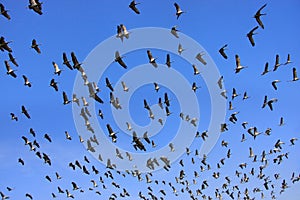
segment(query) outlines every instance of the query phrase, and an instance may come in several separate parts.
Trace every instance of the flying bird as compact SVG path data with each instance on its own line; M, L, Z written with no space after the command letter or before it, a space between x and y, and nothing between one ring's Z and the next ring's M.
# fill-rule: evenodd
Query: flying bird
M264 70L261 75L264 75L268 73L269 72L271 71L268 69L268 67L269 63L267 61L265 64Z
M42 12L42 3L39 2L39 0L29 0L29 3L28 8L33 10L35 12L39 14L40 15L44 14Z
M181 14L185 13L185 12L181 10L180 6L176 3L174 3L174 5L176 9L176 13L177 19L181 16Z
M129 8L131 8L136 14L140 14L140 12L136 6L136 5L141 4L134 1L136 0L134 0L130 2L132 3L129 4Z
M126 85L124 81L121 81L122 87L123 87L123 91L128 92L129 90L129 89Z
M117 140L117 135L116 137L117 132L114 132L111 127L110 124L107 124L106 126L109 133L109 137L113 138L112 139L112 141L114 144Z
M236 54L235 57L236 64L235 73L238 73L243 69L248 67L244 66L241 65L239 56Z
M11 42L12 41L6 42L4 37L2 35L0 38L0 50L3 51L5 50L9 52L12 52L12 49L8 46L9 42L10 44Z
M15 74L15 70L12 70L8 61L5 60L4 62L6 67L6 69L7 73L6 71L7 75L13 76L11 77L15 78L18 76Z
M39 55L41 52L41 51L39 47L39 45L36 40L37 39L33 39L31 44L31 48L34 49Z
M255 41L254 43L253 35L258 34L254 32L254 31L258 29L258 26L257 26L252 29L247 33L247 36L252 46L255 46Z
M292 81L298 81L299 79L297 75L297 72L295 66L293 69L293 77Z
M165 64L170 68L171 67L171 63L172 63L170 58L170 54L167 54L166 57L166 63Z
M56 81L54 80L56 79L51 79L50 84L51 87L53 87L55 91L58 91L58 86Z
M151 51L149 50L147 50L148 60L149 58L149 63L150 63L155 67L157 67L156 58L153 57Z
M179 31L177 28L177 26L173 26L171 29L171 34L175 36L176 38L180 38L179 37L177 32Z
M8 53L9 57L9 61L12 63L17 67L19 66L17 62L16 61L16 60L11 53Z
M68 98L66 93L63 91L63 104L65 105L70 103L71 102Z
M107 77L105 78L106 86L107 87L108 87L113 93L114 89L108 78Z
M11 19L10 15L8 13L8 9L7 11L2 3L0 3L0 9L1 15L2 15L9 20Z
M274 67L273 71L276 71L280 65L281 65L279 60L280 58L278 54L276 54L276 58Z
M275 90L277 90L278 89L276 84L280 82L280 80L274 80L273 82L272 80L272 85Z
M28 119L32 119L31 118L29 114L24 105L22 105L21 110L21 111Z
M203 65L206 65L207 63L203 58L202 56L205 55L202 51L201 53L199 53L196 55L196 59L200 61Z
M221 54L223 58L227 59L228 57L225 52L226 49L228 45L229 44L225 44L224 46L219 49L219 53Z
M28 78L24 75L22 76L24 80L24 85L30 87L32 86Z
M115 53L115 62L118 62L123 68L127 69L127 66L122 59L122 58L117 50Z
M69 61L65 52L63 52L63 64L67 66L70 70L73 70L73 68L71 64L70 65L70 61Z
M254 17L261 28L264 29L264 25L261 20L260 17L267 14L264 13L261 13L262 9L264 9L265 8L267 4L265 4L255 13Z

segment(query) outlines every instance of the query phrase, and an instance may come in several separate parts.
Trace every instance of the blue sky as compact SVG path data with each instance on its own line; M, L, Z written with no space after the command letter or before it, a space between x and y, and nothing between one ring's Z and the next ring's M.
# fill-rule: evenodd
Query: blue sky
M300 30L296 19L299 19L299 1L289 0L284 2L274 1L201 1L194 2L176 1L185 12L177 21L173 1L143 1L137 6L142 14L138 15L128 8L130 1L44 1L43 3L43 15L40 16L27 8L28 1L1 1L9 12L11 21L0 15L1 33L10 44L19 67L10 64L17 75L16 79L6 75L4 60L8 59L8 52L1 52L0 88L2 92L0 115L1 120L0 163L0 191L14 199L24 199L27 192L37 199L50 199L52 191L61 199L66 199L66 194L57 194L57 186L70 191L78 199L91 199L97 197L96 190L100 190L102 198L107 199L113 193L119 194L125 186L131 195L130 199L136 199L139 190L148 198L147 186L151 186L154 195L163 196L158 190L163 189L167 192L165 199L189 199L187 191L182 194L179 190L185 186L176 183L174 178L182 168L178 163L182 158L185 164L186 179L191 183L190 188L193 192L200 187L204 179L208 180L210 186L202 192L213 197L216 188L221 189L227 175L231 178L230 191L232 186L238 184L242 193L249 187L251 197L260 198L260 194L252 194L253 187L263 188L263 181L257 179L258 168L262 163L252 163L252 159L247 157L250 145L259 158L263 150L273 149L277 139L284 141L282 152L276 154L268 155L269 165L264 171L270 178L275 187L274 191L278 199L296 199L299 194L299 183L291 184L290 177L294 171L297 177L300 172L300 166L298 160L300 149L297 140L295 146L289 146L289 140L294 137L298 138L300 127L298 118L299 82L288 82L292 77L292 68L296 67L299 72ZM140 182L129 174L125 177L113 172L115 182L121 185L121 189L117 189L111 184L112 180L105 177L106 168L85 150L85 146L80 144L72 112L72 105L63 105L62 90L71 98L77 71L71 71L62 65L62 53L66 52L70 59L70 53L74 51L79 61L83 62L89 54L99 43L116 34L116 26L123 23L129 31L136 28L153 27L170 28L177 24L180 32L192 38L204 47L224 77L224 82L229 98L234 87L241 96L233 100L234 111L228 111L225 120L229 125L229 131L222 133L216 145L208 156L208 161L213 169L200 173L201 160L194 155L195 151L202 143L201 138L196 138L190 148L192 152L189 156L184 154L172 166L170 172L159 170L153 173L152 183L146 184L145 180ZM131 114L136 123L142 126L150 122L142 102L144 98L153 105L166 91L170 96L172 113L162 131L153 137L159 148L168 144L172 139L178 127L180 107L173 91L163 86L157 94L152 83L139 88L133 95L129 105ZM97 84L102 91L98 94L106 100L104 105L96 104L96 110L101 109L105 112L105 120L97 119L106 133L105 123L113 123L113 129L120 130L116 125L112 116L112 107L108 104L109 90L105 86L105 77L109 77L112 83L116 84L122 75L136 66L148 63L146 48L125 54L124 60L130 68L125 70L112 61ZM201 88L196 92L201 114L198 130L203 133L209 125L211 103L207 87L201 76L194 77L191 65L177 54L171 54L172 68L183 74L190 83L196 81ZM31 140L37 139L41 147L40 151L49 154L54 164L50 167L42 162L25 146L21 136L25 136ZM245 34L258 24L252 16L264 3L268 3L262 12L268 14L261 17L266 29L259 28L254 36L256 46L252 48ZM98 175L85 175L79 170L73 171L68 166L68 162L79 161L90 169L93 165L100 171L100 175L104 178L107 189L103 189ZM273 69L276 54L280 55L280 62L284 63L290 53L292 64L280 66L278 71L261 76L265 63L269 61L269 69ZM272 128L271 137L261 134L254 140L240 124L248 120L248 128L255 125L262 133L268 128ZM120 131L118 145L128 151L136 152L130 143L131 138ZM274 111L261 108L265 94L270 98L278 98L278 102L274 104ZM240 55L241 64L248 67L238 74L234 73L235 64L234 55ZM159 64L164 64L166 52L156 49L151 49ZM239 179L234 175L236 169L251 177L248 183L240 184ZM289 151L289 158L284 160L281 165L274 164L272 159L278 155ZM230 147L233 156L225 161L225 165L218 169L216 165L226 154ZM32 39L36 39L40 46L42 53L38 54L30 47ZM228 43L227 60L223 59L217 50ZM237 124L233 124L227 120L235 110L239 111ZM52 63L54 60L63 71L60 76L54 75ZM283 194L279 195L281 183L285 179L290 187ZM22 74L29 78L33 85L30 89L23 85ZM58 81L59 92L55 92L49 85L52 78ZM22 104L26 107L32 118L28 120L21 112ZM175 197L168 185L171 181L179 192L179 196ZM76 182L85 192L73 191L71 181ZM276 79L281 80L276 91L272 88L271 82ZM87 188L92 187L91 179L96 180L99 186L92 191ZM192 183L194 170L200 174L196 184ZM18 123L10 119L10 112L15 113L19 119ZM43 138L45 133L49 134L54 142L50 143ZM248 163L247 168L242 170L237 166L244 161ZM36 131L37 137L33 138L29 133L30 127ZM71 142L65 139L65 130L72 136ZM220 172L220 178L215 180L212 176L213 172ZM220 145L223 139L229 143L228 149ZM285 126L278 126L280 117L284 117ZM242 96L246 90L250 98L243 101ZM26 162L24 167L17 162L20 157ZM253 166L255 170L255 177L248 174ZM82 160L85 155L90 159L89 165ZM280 173L280 180L274 180L274 173ZM59 173L63 178L56 181L55 172ZM240 142L243 132L247 139L244 143ZM270 199L270 191L264 191L266 199ZM52 178L52 184L45 179L46 174ZM183 54L188 54L190 49L186 46ZM7 186L14 188L11 192L5 190ZM95 66L95 70L102 68L107 66ZM193 155L196 163L190 163ZM133 30L128 41L134 37ZM159 180L159 185L154 184L154 180ZM230 198L223 192L224 199ZM148 145L149 151L156 151ZM166 185L161 184L162 179L166 181Z

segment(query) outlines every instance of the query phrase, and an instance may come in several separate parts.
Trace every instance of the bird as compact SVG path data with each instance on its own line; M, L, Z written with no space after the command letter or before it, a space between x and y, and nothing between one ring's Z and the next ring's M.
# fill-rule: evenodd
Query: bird
M178 51L178 52L180 56L185 49L183 49L182 45L179 43L177 51Z
M166 63L165 63L170 69L171 65L172 61L171 62L170 55L171 54L167 54L166 57Z
M24 166L25 164L25 163L22 158L19 158L18 161L20 164Z
M194 75L196 75L200 74L200 73L196 65L194 63L192 66L194 71Z
M277 90L278 89L276 84L282 81L278 80L274 80L273 82L272 80L272 85L275 90Z
M280 58L278 54L276 54L276 58L274 67L273 71L276 71L281 64L280 64L279 60Z
M59 76L60 75L62 71L57 64L57 62L56 64L53 60L52 64L54 68L54 74L57 74Z
M173 26L171 29L171 34L175 36L176 38L180 38L179 37L177 32L179 31L177 28L177 26Z
M264 98L264 102L262 108L264 108L267 104L272 112L273 110L273 103L278 101L279 100L275 98L268 100L268 98L266 95Z
M267 4L265 4L255 13L254 17L261 28L264 29L264 25L261 20L260 17L267 14L264 13L261 13L262 9L264 9L265 8Z
M26 197L30 199L31 200L33 199L32 195L28 193L26 193L25 196Z
M127 66L122 59L122 57L120 55L118 51L116 51L115 54L115 62L119 63L123 68L127 69Z
M33 39L31 44L31 48L35 50L38 54L41 54L41 51L39 47L40 44L37 43L36 39Z
M44 138L50 142L51 144L52 140L48 134L46 134L48 133L44 134Z
M203 65L207 65L207 63L203 58L202 56L205 55L203 52L201 52L196 55L196 59L200 61Z
M73 70L72 64L71 66L69 59L68 61L67 55L64 51L63 53L63 64L67 66L70 70Z
M197 89L200 88L200 87L196 85L196 82L193 82L192 85L192 89L195 93Z
M133 0L133 1L130 2L129 7L130 8L137 14L140 14L140 12L136 6L137 5L141 3L138 3Z
M295 67L293 67L292 71L293 69L293 77L292 81L298 81L299 79L297 75L297 71Z
M71 102L68 98L66 93L63 91L63 104L65 105L70 103Z
M76 69L80 71L82 70L81 63L80 64L74 52L71 52L71 57L73 65L73 69Z
M261 75L264 75L268 73L269 72L271 71L268 69L268 67L269 63L267 61L265 64L264 70Z
M227 59L228 57L225 52L226 48L227 48L228 44L226 44L219 49L219 53L221 54L223 58Z
M17 67L19 66L17 62L16 61L16 60L11 53L8 53L9 57L9 61L12 63Z
M129 34L130 34L127 30L127 29L124 24L120 24L121 32L122 32L122 36L126 38L127 40L129 38Z
M154 82L154 88L156 92L158 92L160 88L158 84L159 83Z
M12 76L14 78L18 77L17 76L15 73L15 70L12 70L8 61L5 60L4 62L6 67L6 72L7 70L6 74Z
M174 3L174 5L176 9L176 13L177 19L184 13L185 13L185 12L181 10L180 6L176 3Z
M10 15L8 13L8 9L7 11L2 3L0 3L0 9L1 15L2 15L9 20L11 19Z
M238 94L237 93L235 88L233 88L232 93L232 100L234 100L234 98L235 98L240 95Z
M165 105L169 107L170 105L170 101L167 93L164 93L164 103L167 104Z
M113 93L114 89L108 78L107 77L105 78L106 86L107 87L108 87Z
M247 35L248 38L252 46L255 46L255 41L254 43L253 35L258 34L253 31L255 31L260 27L257 26L255 27L248 32Z
M35 12L39 14L40 15L44 14L42 12L42 3L39 2L39 0L29 0L29 3L28 8L33 10Z
M21 107L21 111L28 119L32 119L31 118L29 114L24 105L22 105Z
M284 122L284 118L282 116L280 119L279 126L283 126L285 123Z
M107 129L109 133L109 137L113 138L112 139L112 141L114 144L117 140L117 135L116 137L117 132L114 132L111 127L110 124L106 124Z
M69 135L68 131L65 131L65 135L67 140L72 140L72 137Z
M24 80L24 85L30 87L32 86L28 78L24 75L22 76Z
M291 63L292 63L290 56L290 54L288 54L287 59L287 61L282 65L287 65Z
M58 86L56 81L54 80L56 79L51 79L50 84L51 87L53 87L55 91L58 91Z
M149 58L149 63L153 65L155 67L157 67L158 66L156 62L156 58L153 57L151 51L149 50L147 50L148 60Z
M3 51L5 50L11 53L12 51L12 49L7 45L12 42L10 41L6 42L4 37L2 35L0 38L0 50Z
M241 65L239 55L236 54L235 57L236 65L235 72L236 74L240 72L242 69L246 68L248 67L244 66Z

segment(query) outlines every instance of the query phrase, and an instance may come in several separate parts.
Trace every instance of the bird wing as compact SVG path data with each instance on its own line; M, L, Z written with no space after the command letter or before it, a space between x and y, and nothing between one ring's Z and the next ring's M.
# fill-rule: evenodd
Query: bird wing
M68 98L65 92L63 92L63 97L64 103L65 103L69 102Z
M146 131L143 136L144 140L149 144L151 143L150 139L149 139Z
M239 67L240 65L240 59L238 55L237 54L235 55L236 67Z
M29 120L31 118L28 112L25 107L26 106L22 106L22 112Z
M153 57L152 54L150 50L147 50L147 54L150 61L154 58Z

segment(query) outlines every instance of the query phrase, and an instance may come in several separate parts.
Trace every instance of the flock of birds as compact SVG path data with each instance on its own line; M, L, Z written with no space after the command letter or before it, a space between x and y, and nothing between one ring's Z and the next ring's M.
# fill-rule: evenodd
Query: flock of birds
M173 181L168 182L158 177L154 181L155 174L150 172L144 174L137 170L121 172L117 170L117 166L108 159L105 171L97 169L90 161L87 155L81 160L76 160L68 163L68 167L74 171L82 171L82 173L91 177L91 187L85 188L81 187L74 181L70 181L70 187L65 189L57 184L57 191L51 191L52 198L59 198L61 194L74 199L78 193L94 192L101 196L103 190L110 190L111 194L108 199L128 198L133 199L181 199L181 193L187 193L191 199L242 199L247 200L254 199L259 193L262 200L267 194L269 198L274 199L292 185L300 180L300 174L293 172L290 178L281 177L279 173L267 174L267 169L273 165L279 165L289 158L289 152L284 149L287 142L278 139L271 148L255 153L253 148L249 146L249 160L240 163L233 176L222 176L220 170L230 159L232 154L229 142L222 140L220 145L226 149L225 156L217 163L210 163L208 154L199 158L198 150L192 150L186 146L186 157L172 164L166 156L149 160L146 164L149 169L154 170L156 166L163 165L167 176L173 165L178 165L181 169ZM79 142L87 144L87 151L95 152L95 146L102 143L98 140L89 119L91 115L88 109L88 102L90 98L101 104L108 102L116 109L122 109L122 104L114 94L114 87L107 76L105 80L105 86L110 92L109 100L103 99L99 95L101 91L96 82L89 82L88 77L84 70L84 64L79 62L74 52L70 52L71 60L69 60L67 53L62 52L62 64L71 70L78 70L81 74L83 81L89 92L89 97L78 97L74 93L70 99L66 91L62 92L62 101L64 105L72 103L82 106L80 114L87 128L91 133L91 137L86 141L79 135ZM50 167L54 161L48 153L43 151L34 129L30 128L28 137L24 135L20 137L32 153ZM2 36L0 40L0 51L8 53L8 59L4 61L7 75L18 79L18 75L11 65L19 66L8 41ZM129 122L126 122L127 130L132 132L132 142L133 151L147 152L147 143L155 149L156 143L148 137L147 132L140 138L132 128ZM136 194L129 192L127 188L116 181L121 178L136 179L140 182L145 181L147 185L147 191L141 191ZM271 135L271 127L261 132L257 126L248 127L248 122L242 122L241 126L245 132L241 136L241 143L245 142L247 134L255 140L261 135ZM251 46L255 46L254 36L259 28L265 29L262 18L265 14L261 12L268 4L264 4L255 14L254 17L258 24L246 34ZM171 101L166 91L157 103L165 112L167 116L176 114L170 111ZM203 179L201 174L205 172L210 173L213 178L221 183L220 187L214 189L212 193L207 192L211 180ZM239 111L229 114L228 123L220 124L220 132L228 131L229 123L235 124L239 122L238 117ZM131 37L124 24L119 24L117 28L116 37L122 41ZM42 3L37 0L29 0L28 8L42 16ZM278 99L264 96L262 108L269 108L272 112ZM0 192L2 200L13 198L15 188L8 186L4 192L1 185ZM117 143L118 133L108 122L106 125L107 133L113 143ZM277 71L280 66L293 63L289 54L285 63L280 63L279 55L276 55L273 71ZM53 184L63 178L57 170L54 175L46 175L44 179ZM233 101L241 95L233 87L228 111L234 110ZM177 115L183 120L189 121L193 126L197 126L197 120L182 112ZM126 70L127 65L117 50L113 60ZM240 55L235 55L236 66L235 73L239 73L247 67L241 64ZM200 138L204 141L210 136L210 132L198 130L195 134L195 138ZM131 0L129 7L135 14L140 15L139 3ZM156 60L151 51L147 49L148 62L154 67L158 66ZM178 4L174 3L176 18L178 19L185 13ZM56 93L60 91L58 82L53 77L49 84ZM56 62L52 62L55 76L61 76L62 70ZM246 187L242 190L242 185L254 180L261 184L253 188ZM37 41L33 38L31 46L37 53L41 55L41 50ZM145 98L144 107L149 113L149 118L155 119L154 114ZM0 4L1 14L10 21L10 16L4 5ZM295 82L299 80L296 69L292 68L290 81ZM226 52L227 44L219 49L219 53L225 59L229 59ZM31 115L23 104L20 110L27 119L31 119ZM206 66L205 55L199 53L195 58ZM29 199L39 199L38 195L28 192L23 195ZM169 32L177 38L181 38L175 25ZM25 85L31 88L32 84L26 75L22 75ZM265 75L271 71L267 61L261 75ZM165 65L170 68L172 64L170 54L167 54ZM16 161L25 168L28 162L20 157ZM222 75L216 83L220 89L224 89ZM43 139L52 144L51 136L45 132ZM288 142L291 147L295 146L298 139L294 137ZM65 140L74 140L69 132L65 131ZM280 80L274 80L271 84L276 91ZM193 75L201 74L197 67L193 65ZM199 88L194 81L190 88L195 92ZM123 80L122 85L124 92L128 92L129 88ZM11 112L11 120L19 121L19 117ZM154 89L157 93L160 89L159 83L154 82ZM220 95L228 100L228 93L225 89ZM117 148L116 155L119 159L125 159ZM99 109L99 120L104 120L104 113ZM169 147L171 152L175 151L176 147L170 142ZM184 50L180 43L177 51L180 55ZM190 161L198 170L189 170ZM132 156L128 151L125 156L132 161ZM281 116L279 125L284 126L284 120ZM246 91L243 96L243 100L249 99ZM192 184L200 186L196 189L192 190ZM158 119L159 124L163 125L162 119ZM194 156L187 157L195 151ZM247 166L252 166L249 172ZM100 154L98 159L103 161ZM158 188L156 192L154 188Z

